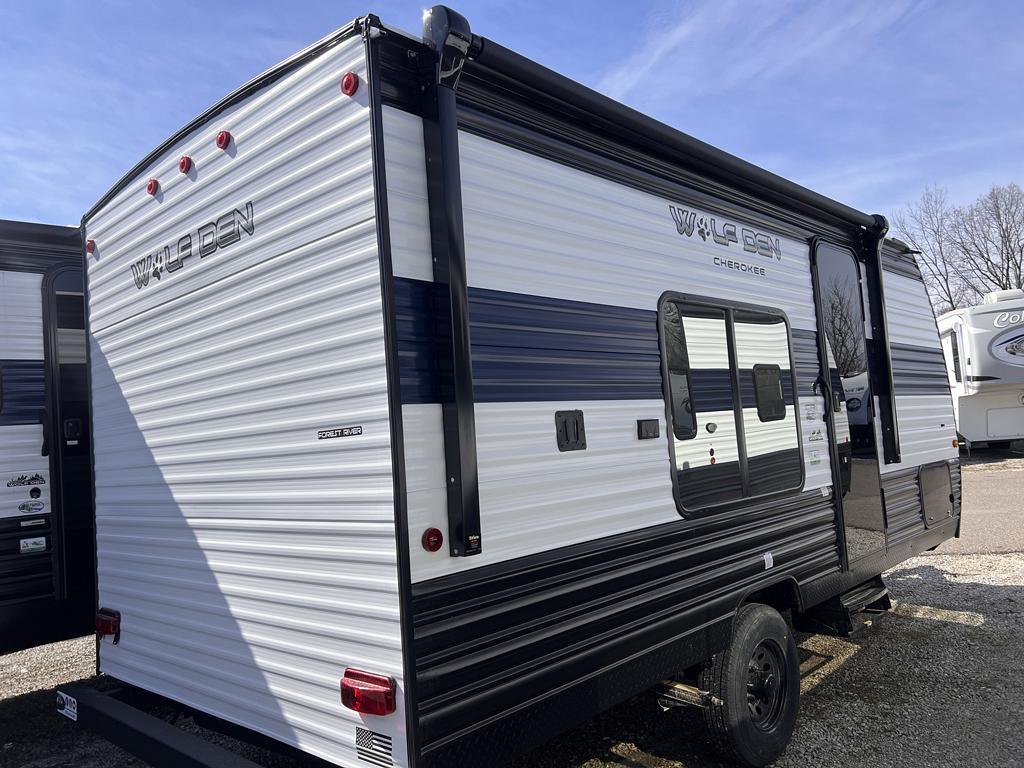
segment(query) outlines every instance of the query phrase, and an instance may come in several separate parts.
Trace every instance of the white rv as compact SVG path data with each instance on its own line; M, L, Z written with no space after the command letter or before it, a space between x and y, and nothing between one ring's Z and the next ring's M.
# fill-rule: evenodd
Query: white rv
M952 391L958 433L968 448L974 443L983 442L994 448L1006 448L1014 440L1024 439L1024 289L991 292L985 295L980 305L950 311L939 317L937 321L947 368L948 381Z
M712 738L738 763L764 766L783 750L793 730L800 690L795 641L784 616L849 632L851 612L887 600L882 571L957 534L960 472L948 389L920 384L917 362L944 381L940 347L920 272L905 248L885 241L886 221L820 196L654 121L473 33L462 17L438 6L427 13L421 40L365 16L249 83L175 134L136 166L85 217L99 571L99 672L120 682L118 696L62 687L60 711L160 764L239 765L213 747L125 702L153 700L194 713L202 722L340 766L495 766L609 706L654 686L664 702L704 706ZM847 418L846 381L856 384L860 418Z
M95 579L83 300L82 247L79 228L0 219L0 654L90 633L94 625Z

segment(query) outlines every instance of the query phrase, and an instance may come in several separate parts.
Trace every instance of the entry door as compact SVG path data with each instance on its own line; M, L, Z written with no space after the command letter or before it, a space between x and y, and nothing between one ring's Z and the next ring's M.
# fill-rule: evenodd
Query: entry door
M847 561L851 564L864 557L885 551L885 521L880 485L879 463L874 420L874 408L864 300L868 293L863 287L861 267L851 250L820 242L811 256L820 328L824 331L826 347L822 365L829 369L823 385L826 396L826 408L832 413L829 422L831 438L838 449L838 466L835 474L838 503L843 524Z
M90 630L94 622L95 584L94 547L90 456L90 434L84 317L83 274L79 267L58 267L46 275L43 288L45 306L48 407L47 411L52 470L55 484L52 490L58 514L55 520L54 554L58 561L55 577L58 596L68 601L64 609L66 632L75 634Z

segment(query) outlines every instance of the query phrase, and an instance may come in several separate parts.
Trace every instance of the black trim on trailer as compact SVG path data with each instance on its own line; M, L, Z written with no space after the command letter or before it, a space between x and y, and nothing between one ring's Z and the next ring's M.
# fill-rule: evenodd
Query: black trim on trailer
M864 261L869 297L876 299L869 302L869 319L872 330L872 338L867 340L868 354L874 358L874 363L871 367L872 392L878 399L884 464L901 463L900 440L896 405L892 356L890 346L884 285L883 249L889 225L885 217L875 214L875 226L866 228L865 234Z
M156 768L264 768L239 754L218 746L203 735L184 730L165 718L169 713L174 717L191 717L197 725L299 762L308 768L330 768L334 765L266 735L208 714L144 689L111 680L111 685L98 688L84 680L57 687L57 704L59 713L63 694L76 699L76 724L99 735Z
M187 732L118 698L116 693L103 693L81 682L57 687L58 707L64 695L75 699L77 724L127 751L155 768L261 768L257 764L217 745L198 734Z
M468 23L463 17L441 6L436 6L424 15L423 28L424 41L433 52L423 94L423 128L434 283L448 288L443 302L447 309L434 317L444 328L445 343L441 349L442 367L441 394L446 472L449 552L453 558L480 554L482 549L471 348L462 201L456 90L465 58L471 51L473 39Z
M740 485L743 499L750 498L750 471L744 420L744 410L740 385L734 313L731 307L725 307L725 316L727 355L732 392L732 408L736 434L737 452L740 475ZM794 417L799 436L799 409L794 407ZM799 461L801 468L801 488L803 484L803 471L804 461L801 455ZM789 343L789 327L787 319L787 346ZM792 365L792 350L790 349L790 365ZM802 444L798 436L798 445Z
M376 16L369 16L366 21L364 37L366 47L376 225L381 274L381 290L385 344L385 359L388 383L388 404L390 417L393 484L399 589L400 621L403 651L404 701L409 768L416 768L418 757L418 730L416 712L416 686L414 657L408 650L413 647L413 610L404 436L401 390L401 369L398 350L393 272L381 97L380 36L385 35Z
M345 26L274 66L241 86L178 130L123 175L82 217L82 230L91 217L176 143L194 131L208 123L225 110L249 97L253 93L272 84L303 64L350 37L362 31L365 23L365 18L357 18Z

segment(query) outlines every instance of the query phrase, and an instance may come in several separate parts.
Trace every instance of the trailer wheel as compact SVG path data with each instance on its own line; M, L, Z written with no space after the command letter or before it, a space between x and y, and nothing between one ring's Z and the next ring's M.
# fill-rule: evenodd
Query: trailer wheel
M711 704L704 711L706 725L719 750L740 764L759 768L772 762L784 751L792 735L799 706L799 665L795 639L787 623L777 611L766 605L749 604L742 607L737 614L729 647L706 662L700 674L699 687L713 694Z

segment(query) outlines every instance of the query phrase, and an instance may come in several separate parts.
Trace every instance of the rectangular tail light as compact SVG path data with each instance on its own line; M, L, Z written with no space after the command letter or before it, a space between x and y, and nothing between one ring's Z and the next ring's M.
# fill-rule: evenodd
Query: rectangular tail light
M396 711L396 684L393 678L351 669L345 670L341 683L341 698L344 706L354 711L371 715L388 715Z

